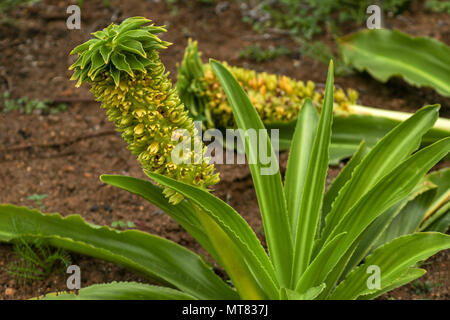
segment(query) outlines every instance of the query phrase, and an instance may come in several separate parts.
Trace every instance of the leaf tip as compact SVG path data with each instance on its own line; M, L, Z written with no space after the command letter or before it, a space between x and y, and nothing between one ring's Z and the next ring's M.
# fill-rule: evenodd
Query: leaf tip
M329 67L329 71L327 72L331 73L334 73L334 63L333 59L330 59Z
M209 62L211 65L218 65L221 63L215 59L211 58L210 57Z

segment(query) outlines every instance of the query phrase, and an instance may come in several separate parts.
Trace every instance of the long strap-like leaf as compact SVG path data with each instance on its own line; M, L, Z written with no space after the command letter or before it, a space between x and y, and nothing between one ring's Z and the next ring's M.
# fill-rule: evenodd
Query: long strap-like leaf
M386 29L378 30L366 30L352 34L339 39L338 42L339 48L345 62L354 65L359 71L366 70L375 78L380 81L385 82L392 76L402 76L408 83L419 86L429 86L434 88L441 94L445 96L450 96L450 48L443 43L431 38L423 37L417 37L415 38L396 30L391 31Z
M426 212L436 195L437 187L425 180L422 185L422 189L412 198L404 200L408 201L405 205L388 226L377 238L373 248L378 247L393 240L394 239L404 235L410 234L416 231Z
M368 147L372 147L400 123L412 115L404 112L395 112L368 107L356 106L350 106L350 114L341 115L335 114L333 119L332 136L330 148L330 164L337 165L341 159L347 158L354 154L363 140ZM422 140L422 146L426 146L450 135L450 129L449 120L444 118L439 118L434 127L425 133ZM297 119L286 123L275 123L265 124L268 129L279 129L280 145L280 150L284 150L290 148L296 125Z
M346 165L340 172L339 174L329 187L324 196L323 202L322 213L322 228L325 224L325 219L327 215L331 210L333 202L335 201L340 191L344 186L351 178L354 170L361 162L370 150L367 146L365 142L362 142L357 151Z
M220 82L223 87L233 111L234 116L238 127L246 132L256 129L257 141L250 142L247 135L245 138L246 151L260 209L270 257L272 261L277 274L280 286L288 287L290 282L293 252L292 239L289 232L290 228L287 214L286 203L281 177L278 166L278 162L274 152L273 152L270 140L263 124L257 112L245 92L231 73L221 64L212 59L210 63ZM263 142L272 165L276 165L276 169L274 174L266 173L267 165L262 165L260 161L260 150Z
M404 122L400 124L374 146L369 153L355 169L353 172L352 177L342 189L334 202L331 210L326 218L326 224L323 231L321 244L327 239L333 229L345 216L350 208L369 190L384 176L393 170L402 161L418 148L423 134L432 127L438 116L439 106L427 106L420 110Z
M115 175L102 175L100 178L103 182L122 189L137 195L141 197L160 208L164 212L174 219L178 223L202 245L211 255L216 261L220 263L220 260L202 226L196 215L195 210L188 201L183 201L175 206L169 203L168 198L164 196L163 189L151 183L150 181L127 176Z
M388 285L381 290L379 290L374 293L370 294L362 295L357 298L359 300L371 300L385 293L393 290L409 283L418 278L422 276L426 273L426 270L418 268L409 268L404 274Z
M36 210L10 205L0 205L0 241L11 241L23 237L37 237L47 239L51 245L120 264L172 285L189 294L201 299L238 299L237 294L206 265L201 257L173 242L150 234L135 230L120 231L87 223L78 215L73 215L63 218L58 214L43 214Z
M278 296L279 287L277 284L276 276L272 265L264 249L255 234L246 222L234 209L218 198L212 195L206 191L196 187L188 185L161 175L149 172L148 175L157 182L176 191L192 201L201 208L217 223L229 237L233 241L235 246L240 250L240 254L246 259L247 263L257 279L259 279L261 285L268 296L274 299Z
M289 155L285 177L285 192L290 223L292 236L295 238L300 210L301 200L312 151L319 118L314 106L311 100L307 99L304 103L297 118L297 123Z
M330 299L355 299L362 295L375 293L382 290L393 283L398 278L409 268L413 266L418 262L426 259L440 250L444 250L450 248L450 236L438 233L416 233L398 238L387 244L375 250L374 253L367 258L364 264L355 269L336 289L330 297ZM376 266L380 272L380 288L368 288L367 283L368 274L366 269L370 266Z
M396 168L393 172L386 176L379 182L367 193L363 196L333 230L325 244L339 234L347 232L345 236L341 238L340 243L328 258L332 260L350 259L349 251L355 249L355 243L366 228L387 209L408 195L427 172L429 170L450 151L450 138L440 141L415 153ZM328 277L325 293L329 293L339 278L345 267L345 263L341 263L338 268L334 268Z
M333 107L334 68L332 62L330 62L327 79L323 106L309 161L309 166L306 175L300 206L298 222L295 228L297 229L294 247L294 261L292 279L294 286L310 263L314 242L320 226L321 208L323 202L323 198L329 158L329 147L331 138L331 134Z
M343 273L342 277L346 275L348 271L352 270L355 266L359 264L368 253L374 248L376 248L376 243L385 230L391 225L394 218L404 210L410 210L405 207L409 206L408 202L423 193L427 193L431 189L435 189L433 185L426 183L424 178L424 181L420 182L408 196L395 204L384 212L363 232L358 241L358 246L355 250ZM405 232L389 240L389 241L401 235L412 233L414 229L408 232Z
M431 173L428 177L428 179L431 183L436 185L438 187L436 196L433 202L426 212L419 228L416 228L421 231L439 231L431 226L438 220L441 220L441 224L445 219L445 215L448 215L450 199L450 167L442 170ZM443 223L441 226L442 232L446 232L450 225L447 221L447 224ZM446 219L448 221L450 217Z
M80 289L77 293L68 292L48 294L42 297L38 297L35 299L44 300L194 300L194 297L180 291L169 288L133 282L111 282L113 283L101 284L97 284Z

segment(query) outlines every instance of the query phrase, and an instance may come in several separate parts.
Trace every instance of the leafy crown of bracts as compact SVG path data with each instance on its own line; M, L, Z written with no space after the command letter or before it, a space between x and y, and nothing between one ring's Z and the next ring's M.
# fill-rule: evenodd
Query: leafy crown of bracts
M94 38L74 48L71 54L78 54L78 59L69 69L75 71L70 80L78 80L77 87L86 81L93 80L104 71L109 71L117 87L119 85L123 72L133 77L136 70L146 73L146 68L150 67L152 63L149 53L156 50L167 48L171 43L162 40L158 38L157 34L167 30L163 27L151 25L142 26L152 21L143 17L132 17L123 21L120 25L112 24L102 30L92 33Z

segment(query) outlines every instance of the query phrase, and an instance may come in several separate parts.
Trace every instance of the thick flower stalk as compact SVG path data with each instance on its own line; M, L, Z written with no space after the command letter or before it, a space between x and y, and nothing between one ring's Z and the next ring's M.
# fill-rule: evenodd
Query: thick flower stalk
M257 110L262 120L265 124L288 122L296 118L305 99L310 98L318 109L323 105L323 90L318 89L313 81L298 81L282 75L269 74L265 72L259 73L255 71L231 66L225 62L224 63L246 91L252 103ZM202 64L196 42L189 40L182 63L178 69L179 73L177 87L179 95L189 108L192 116L197 119L206 121L207 127L226 128L231 128L235 126L232 111L222 87L209 64ZM355 104L359 94L353 89L344 90L335 88L334 97L335 101L334 114L346 114L350 105Z
M219 175L214 173L214 166L209 164L209 159L204 157L206 149L198 136L193 121L188 115L169 79L157 50L166 48L170 43L161 40L157 37L158 33L165 32L165 28L147 24L151 21L140 16L124 20L120 25L112 24L102 30L93 33L94 38L75 48L70 54L78 54L78 60L69 68L75 71L71 79L78 80L77 87L86 82L92 86L91 90L106 111L108 117L117 127L131 152L136 155L144 171L155 172L204 189L219 182ZM181 157L184 161L175 161L172 156L176 144L187 137L177 134L176 129L184 129L189 135L191 148L183 148ZM174 205L184 198L171 189L165 188L164 193Z

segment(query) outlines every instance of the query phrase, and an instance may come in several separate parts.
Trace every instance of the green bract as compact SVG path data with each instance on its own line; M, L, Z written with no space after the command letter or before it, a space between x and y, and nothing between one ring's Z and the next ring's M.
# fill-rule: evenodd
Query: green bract
M125 20L119 25L112 24L103 30L92 33L96 37L73 49L72 54L78 54L78 60L69 68L75 70L72 79L78 80L77 86L86 81L92 86L91 90L107 111L108 118L114 122L132 153L137 156L145 172L156 172L204 188L219 182L219 175L214 173L214 166L208 164L209 159L203 156L206 150L199 138L193 122L188 116L166 73L157 50L166 48L169 43L159 39L156 34L164 32L164 28L151 25L145 26L150 20L140 17L134 17ZM178 155L183 160L177 161L173 159L172 152L180 139L185 139L176 130L181 129L186 131L189 139L185 148ZM178 203L183 197L167 187L165 193L173 203Z
M151 26L142 26L152 21L142 17L133 17L125 20L120 25L112 24L103 30L92 33L95 38L88 41L78 46L72 50L71 54L78 54L78 60L68 69L75 70L71 80L78 80L77 86L88 80L94 81L98 75L104 72L111 75L116 85L119 86L121 77L125 78L129 76L133 77L140 74L138 72L146 73L148 67L154 63L156 50L167 48L170 43L159 39L156 34L167 31L162 27Z

